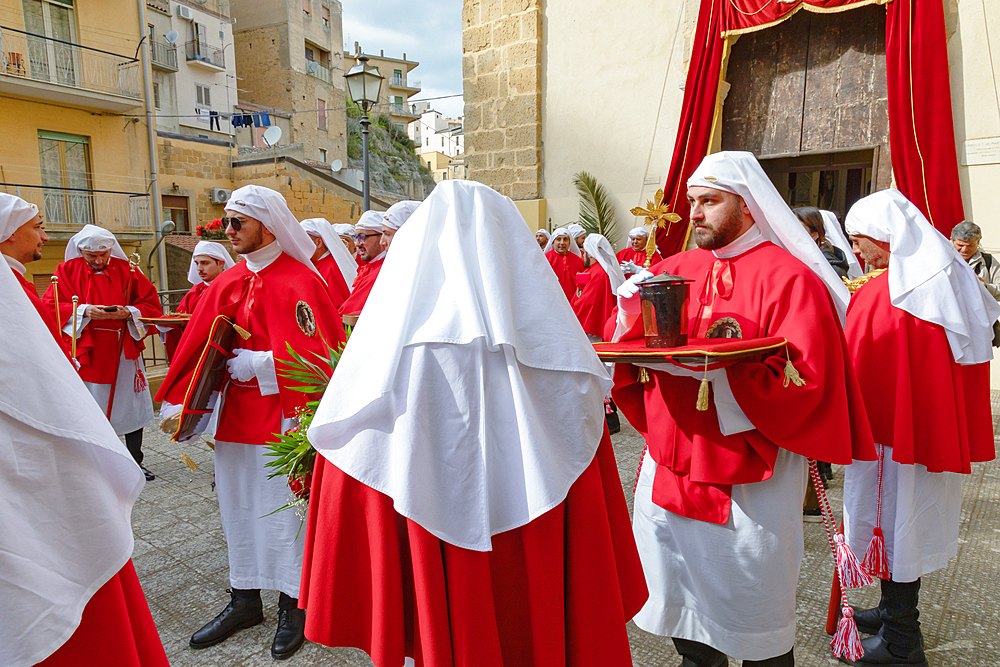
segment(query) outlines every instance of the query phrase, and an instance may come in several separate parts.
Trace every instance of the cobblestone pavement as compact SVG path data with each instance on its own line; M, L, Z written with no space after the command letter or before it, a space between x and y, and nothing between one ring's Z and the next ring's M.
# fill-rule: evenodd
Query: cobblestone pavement
M265 624L239 633L216 647L194 652L186 645L191 634L224 607L228 600L228 568L225 543L212 487L213 463L211 450L205 445L183 447L200 468L192 472L180 460L178 446L150 426L143 441L147 466L158 478L147 484L133 510L133 525L136 538L133 559L171 665L251 666L276 664L268 653L276 622L277 593L264 592ZM921 618L928 658L933 667L986 667L1000 664L1000 463L976 464L964 483L959 552L948 568L924 577L921 592ZM796 663L803 667L822 667L841 664L830 658L829 637L824 630L832 573L832 559L821 522L804 524L806 547L798 584ZM644 667L673 667L680 663L669 640L646 633L628 623L634 665ZM286 664L369 667L372 663L361 650L307 645ZM622 432L612 438L630 512L636 468L643 445L641 437L624 422ZM852 594L851 603L869 607L877 603L878 587L874 585ZM830 487L831 501L838 515L844 469L834 466L835 478ZM992 393L995 431L1000 413L1000 392Z

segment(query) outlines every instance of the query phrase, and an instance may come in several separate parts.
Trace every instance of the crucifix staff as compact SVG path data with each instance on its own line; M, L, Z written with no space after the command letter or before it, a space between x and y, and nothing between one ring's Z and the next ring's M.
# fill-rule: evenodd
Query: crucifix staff
M630 213L635 216L645 215L646 219L644 224L650 225L650 231L645 250L646 258L643 268L650 268L651 260L656 251L656 235L658 229L665 229L668 236L673 224L681 221L681 216L670 211L669 205L664 202L664 189L658 189L654 195L654 201L646 201L646 208L636 207L631 209Z

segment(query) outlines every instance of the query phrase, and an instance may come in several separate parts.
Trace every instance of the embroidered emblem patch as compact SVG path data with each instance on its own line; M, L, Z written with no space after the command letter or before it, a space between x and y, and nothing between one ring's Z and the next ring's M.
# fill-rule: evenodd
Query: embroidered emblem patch
M310 305L304 301L299 300L296 305L295 314L296 321L302 332L309 336L315 336L316 332L316 319L313 311Z
M725 317L715 321L709 328L705 338L718 338L741 339L743 338L741 327L736 319L729 317Z

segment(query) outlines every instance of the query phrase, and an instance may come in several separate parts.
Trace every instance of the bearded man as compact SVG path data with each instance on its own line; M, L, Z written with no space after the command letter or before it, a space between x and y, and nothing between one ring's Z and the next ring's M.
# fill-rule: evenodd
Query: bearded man
M647 364L649 379L643 382L635 365L617 363L613 395L618 407L647 442L635 497L633 528L651 596L634 620L641 629L672 638L687 667L725 667L730 655L748 666L785 667L792 665L796 623L796 587L803 551L802 500L806 491L807 458L843 463L874 458L874 447L840 324L850 295L750 152L722 152L707 156L687 181L692 233L698 249L682 252L633 277L619 289L615 340L643 339L639 283L657 273L669 273L692 279L688 326L690 338L783 336L788 342L785 352L758 361L738 363L719 370L690 372L668 363ZM711 382L707 410L696 410L702 377ZM790 362L804 382L789 382L785 369Z

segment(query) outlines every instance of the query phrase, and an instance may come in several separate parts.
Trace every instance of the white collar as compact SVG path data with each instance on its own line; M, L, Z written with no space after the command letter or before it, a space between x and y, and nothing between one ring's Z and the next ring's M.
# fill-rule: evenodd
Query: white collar
M744 253L766 241L757 225L755 223L739 237L726 246L712 251L716 257L724 259L732 258L740 255Z
M270 244L259 249L243 255L246 260L247 266L252 272L257 273L268 266L279 257L282 251L277 241L272 241Z
M21 263L17 260L7 255L3 255L4 260L6 260L7 264L14 270L23 278L26 271L26 267Z

